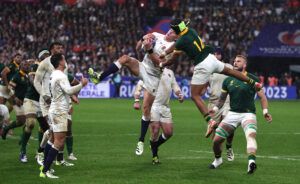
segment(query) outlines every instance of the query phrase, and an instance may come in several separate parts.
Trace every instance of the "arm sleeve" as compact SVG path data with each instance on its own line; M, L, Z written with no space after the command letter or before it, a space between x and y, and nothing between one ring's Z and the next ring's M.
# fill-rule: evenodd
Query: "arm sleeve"
M33 83L36 90L41 96L42 94L42 83L43 73L44 69L43 71L44 66L43 68L43 63L41 63L38 67L35 73L34 82L35 83Z
M75 86L73 86L71 87L69 82L67 78L63 78L59 80L59 84L61 88L66 94L71 95L78 93L82 88L82 84L81 83Z
M174 92L181 91L181 90L178 84L174 75L173 73L172 78L172 84L171 85Z
M229 78L226 78L223 82L221 92L228 92L227 85Z

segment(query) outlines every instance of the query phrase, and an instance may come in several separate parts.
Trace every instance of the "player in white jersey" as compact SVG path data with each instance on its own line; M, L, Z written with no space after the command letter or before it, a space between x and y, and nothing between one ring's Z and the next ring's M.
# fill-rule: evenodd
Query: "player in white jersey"
M174 33L169 32L165 35L157 33L153 33L145 35L141 41L137 44L144 48L148 52L144 57L143 62L139 62L138 60L127 55L124 55L115 62L111 64L109 68L105 71L100 73L95 72L91 67L88 71L91 81L97 84L111 74L117 72L123 66L127 67L135 76L139 76L143 81L145 90L144 92L143 111L143 116L141 121L142 125L146 129L145 134L146 132L151 118L150 113L151 107L154 101L162 72L159 66L159 64L161 61L158 56L167 48L172 45L177 37Z
M7 124L9 120L10 117L8 107L7 109L6 105L0 104L0 124Z
M209 88L208 92L209 96L208 103L208 111L212 111L213 107L215 107L219 100L221 93L222 86L223 82L228 76L221 74L217 73L213 73L209 78L208 84L210 88ZM223 106L217 111L212 114L212 118L219 124L227 114L230 108L229 103L229 96L228 96ZM226 142L227 157L228 161L233 161L234 159L234 153L232 147L232 142L234 134L232 134L227 137ZM216 48L214 54L216 58L220 61L222 61L222 52L221 48ZM232 69L234 67L231 65L226 63L225 66L226 66Z
M152 161L153 164L159 164L158 153L158 147L165 142L172 136L173 132L173 125L172 116L169 105L170 98L173 90L177 96L179 101L183 102L184 97L177 82L172 70L165 68L162 74L157 93L153 104L151 110L151 121L150 126L152 134L151 135L151 140L150 142L153 156ZM139 104L138 106L139 97L143 88L143 82L139 81L136 87L135 96L135 101L134 108L138 110ZM163 133L159 135L160 128L162 129Z
M50 49L51 56L50 56L46 58L40 63L35 75L34 82L34 86L39 94L40 94L40 105L42 112L43 117L45 117L48 121L48 113L50 106L51 100L49 86L49 82L51 73L55 70L51 63L50 59L52 55L60 53L64 53L64 48L62 43L58 42L53 42L50 46L49 51ZM44 148L44 158L46 158L49 151L53 143L53 139L52 132L53 131L49 130L45 132L41 143L41 147ZM65 69L65 74L67 74L67 63ZM68 164L67 161L66 164ZM51 130L51 125L50 128Z
M54 143L49 151L48 155L45 159L44 164L41 168L40 177L45 178L45 177L54 178L59 178L53 175L49 170L52 163L56 157L58 153L58 151L63 149L68 128L68 114L70 106L70 96L75 94L79 92L88 82L87 78L82 78L80 84L71 87L67 77L64 72L66 65L65 57L61 54L56 54L51 56L51 63L55 69L50 76L49 87L50 87L51 103L49 111L49 119L52 125L53 132L54 136Z

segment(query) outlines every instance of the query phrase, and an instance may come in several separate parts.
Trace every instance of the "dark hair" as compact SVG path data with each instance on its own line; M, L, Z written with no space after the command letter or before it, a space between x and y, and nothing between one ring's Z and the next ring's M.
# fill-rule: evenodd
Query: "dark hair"
M56 41L56 42L51 43L49 49L50 53L51 51L54 47L54 46L59 45L59 46L63 46L64 45L60 42Z
M63 54L57 53L59 54L56 54L52 55L50 59L51 63L55 69L59 66L59 62L63 59Z

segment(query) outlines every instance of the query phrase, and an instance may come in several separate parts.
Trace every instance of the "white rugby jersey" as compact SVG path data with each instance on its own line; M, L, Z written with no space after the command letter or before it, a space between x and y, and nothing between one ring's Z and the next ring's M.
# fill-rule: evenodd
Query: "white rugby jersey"
M165 35L155 32L151 33L155 36L155 44L153 48L153 52L159 55L161 55L163 52L165 50L171 46L174 42L169 42L164 39ZM149 54L145 54L144 58L143 59L143 63L148 73L156 76L160 76L161 74L162 73L160 68L158 67L160 66L155 66L151 59L150 60Z
M227 76L223 74L216 73L212 73L214 74L210 75L209 81L210 89L208 92L209 96L209 103L216 104L219 100L221 93L222 86L223 82L228 76ZM229 96L228 94L226 101L224 105L229 105ZM225 64L226 67L233 68L233 66L229 64Z
M173 72L172 70L165 68L162 74L158 89L157 94L154 101L153 105L164 105L169 106L169 103L172 92L172 90L175 92L180 91L180 88L177 82Z
M51 56L50 56L41 61L40 63L35 74L34 82L34 86L39 94L42 96L46 95L49 96L51 95L49 89L49 82L51 73L55 70L50 60ZM66 65L65 73L67 76L67 69L68 71L67 62Z
M75 86L71 87L67 77L62 71L58 70L54 70L50 76L50 81L49 83L50 85L51 103L49 111L50 113L61 114L67 114L70 108L70 95L76 94L77 93L81 90L82 86L82 84L81 83Z

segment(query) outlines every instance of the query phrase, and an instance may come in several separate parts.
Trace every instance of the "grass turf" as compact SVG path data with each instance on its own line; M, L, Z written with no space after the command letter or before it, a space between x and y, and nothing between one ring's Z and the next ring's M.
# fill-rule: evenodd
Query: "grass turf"
M170 102L174 119L174 136L160 148L159 154L162 165L151 165L151 154L148 141L146 141L144 154L137 157L134 153L139 133L141 112L132 109L132 100L118 99L97 100L93 99L81 100L80 105L76 106L73 117L74 152L78 158L74 167L53 167L60 179L56 181L38 178L39 170L34 158L37 142L36 140L30 140L27 151L29 161L26 165L18 161L19 148L18 144L21 128L16 129L13 136L4 141L0 140L0 184L13 183L73 183L121 183L176 183L180 184L187 183L216 183L220 184L225 183L239 184L244 183L280 183L291 184L300 182L300 146L299 142L300 132L300 122L299 117L300 101L271 101L269 110L273 116L273 124L268 124L263 119L259 104L257 102L258 116L258 156L257 160L258 168L254 175L246 175L247 165L246 144L244 135L241 128L237 129L233 144L234 151L236 155L235 161L229 163L223 153L224 164L219 168L214 170L207 169L213 158L211 140L203 138L207 127L192 101L186 100L183 105L175 101ZM35 129L33 136L37 136Z

